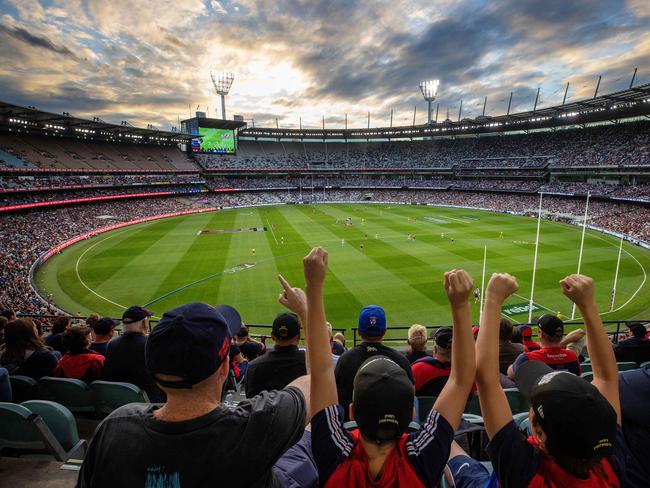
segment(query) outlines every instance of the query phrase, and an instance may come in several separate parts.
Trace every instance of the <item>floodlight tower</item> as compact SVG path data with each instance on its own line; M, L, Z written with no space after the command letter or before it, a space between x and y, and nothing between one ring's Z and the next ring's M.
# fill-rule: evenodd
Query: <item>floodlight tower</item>
M420 82L419 86L422 94L424 98L428 103L428 124L432 124L432 103L436 98L439 85L439 80L431 80L427 81Z
M225 120L226 118L225 101L225 95L228 94L234 80L234 74L229 72L219 72L211 71L210 73L214 88L216 94L220 96L221 100L222 115L222 119Z

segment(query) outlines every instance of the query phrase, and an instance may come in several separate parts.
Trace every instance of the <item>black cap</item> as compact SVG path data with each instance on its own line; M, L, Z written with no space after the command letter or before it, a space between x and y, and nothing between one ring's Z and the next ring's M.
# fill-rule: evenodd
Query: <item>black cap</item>
M529 401L550 443L568 456L580 459L597 459L608 456L612 453L616 435L616 413L605 397L589 382L567 371L554 370L541 361L526 361L515 371L515 382L520 391Z
M226 306L214 307L200 302L193 302L166 312L148 337L145 347L145 360L148 371L152 374L164 374L181 377L181 381L166 381L155 378L160 385L173 388L189 388L207 378L217 370L229 353L229 348L232 337L238 332L241 322L239 314L231 307Z
M283 340L287 340L292 339L299 335L301 326L297 315L293 313L280 313L273 322L272 327L272 335L277 338Z
M561 338L564 334L564 324L562 320L555 316L550 314L545 314L537 320L538 327L541 329L545 336L552 338Z
M389 358L381 355L375 355L364 362L356 373L353 385L353 401L354 417L361 432L368 439L378 442L398 439L407 429L412 418L414 393L414 386L403 369Z
M450 349L452 345L453 331L452 327L441 327L432 333L432 338L436 345L444 349Z
M132 306L127 309L123 314L122 318L122 322L126 324L138 322L152 315L152 313L143 307L137 306Z

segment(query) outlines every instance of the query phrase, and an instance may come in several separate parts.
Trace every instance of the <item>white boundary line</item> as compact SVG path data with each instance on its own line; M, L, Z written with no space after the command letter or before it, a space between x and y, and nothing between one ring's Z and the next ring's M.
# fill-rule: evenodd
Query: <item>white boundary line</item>
M274 232L273 227L268 218L266 219L270 229L273 237L275 241L276 245L280 245L279 244Z

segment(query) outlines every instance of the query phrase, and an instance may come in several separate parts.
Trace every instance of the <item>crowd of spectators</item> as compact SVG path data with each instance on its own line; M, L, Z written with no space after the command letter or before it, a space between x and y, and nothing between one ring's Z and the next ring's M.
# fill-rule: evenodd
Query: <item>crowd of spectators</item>
M199 183L205 182L203 178L198 172L194 174L177 173L155 174L101 174L97 175L91 174L78 175L74 174L34 174L14 176L0 176L0 192L7 191L49 189L63 189L73 187L106 187L160 185Z

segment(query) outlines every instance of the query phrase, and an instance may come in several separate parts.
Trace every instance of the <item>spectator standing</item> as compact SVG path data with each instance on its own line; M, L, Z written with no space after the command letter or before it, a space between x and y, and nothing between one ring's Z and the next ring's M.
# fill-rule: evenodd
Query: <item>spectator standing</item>
M94 381L101 379L105 357L103 355L88 349L92 342L92 336L90 327L86 326L72 326L63 334L63 342L68 352L61 358L54 371L54 375L59 377L79 379L89 384Z
M44 376L52 376L58 361L57 355L43 343L39 337L35 324L30 318L21 318L8 323L5 329L5 349L0 359L0 365L8 370L10 375L25 375L37 380Z
M298 348L301 336L300 332L301 326L298 316L294 313L281 313L273 320L271 336L275 344L273 349L249 363L246 379L246 396L250 398L265 390L280 390L297 378L306 374L306 368L305 351Z
M64 315L60 315L54 319L52 329L49 335L45 336L45 344L63 355L66 351L63 341L63 333L67 330L71 323L70 318Z
M427 330L425 326L418 324L413 324L408 331L408 337L407 341L410 349L406 352L406 357L412 365L416 360L429 356L426 350L427 336Z
M516 360L518 356L524 352L524 348L523 345L511 342L513 330L513 326L511 321L505 318L500 319L499 336L499 369L501 374L507 375L508 367Z
M152 402L162 401L163 397L161 392L150 375L146 370L144 353L149 329L149 319L151 312L141 306L132 306L125 311L122 317L122 334L110 341L107 347L104 366L104 379L108 381L126 382L131 383L145 390Z
M432 339L434 344L433 347L432 357L428 357L418 360L412 364L412 371L415 382L416 396L438 396L446 384L451 372L451 361L453 334L453 329L449 327L441 327L433 332Z
M77 486L98 488L120 486L240 486L252 487L313 486L316 482L316 474L309 456L308 435L303 436L304 428L309 421L309 378L303 376L281 391L265 392L234 407L221 404L220 399L229 369L228 353L232 338L242 323L228 323L218 308L194 302L166 312L151 333L146 346L146 365L167 395L167 402L161 406L152 404L131 404L114 411L100 425L92 439L81 469Z
M93 322L93 325L90 326L94 336L94 340L89 347L89 349L105 356L109 343L113 337L116 324L114 320L108 317L104 317Z
M538 350L525 352L519 355L515 361L508 369L508 377L514 379L517 368L527 361L532 360L540 361L546 364L555 370L566 370L576 375L581 373L580 363L575 352L567 349L563 349L560 345L564 334L564 325L561 319L551 314L546 314L538 319L539 337L542 348Z
M349 405L350 417L356 421L358 428L351 432L344 428L344 407L340 405L330 355L323 300L323 289L328 259L327 254L322 248L314 248L304 261L308 312L306 332L310 366L312 372L311 403L315 415L312 421L312 448L318 471L320 485L329 488L345 486L390 488L436 486L450 452L454 431L458 426L475 375L474 344L471 334L471 321L469 299L473 283L468 274L461 270L445 273L445 288L451 305L456 333L454 337L454 366L450 380L435 403L424 424L417 432L406 434L412 416L414 396L413 386L403 367L386 356L375 354L366 359L356 373L353 385L353 403Z
M382 342L386 329L386 318L384 310L376 305L370 305L363 308L358 318L358 332L362 340L360 344L350 349L340 356L335 369L335 375L338 393L339 403L345 407L352 403L352 395L354 378L361 365L369 358L378 354L388 357L404 369L409 379L413 382L413 377L410 364L405 356L394 349L386 346Z
M645 327L640 323L633 323L628 326L631 337L617 343L614 347L614 351L617 361L628 361L635 362L640 365L642 363L650 360L650 340L647 339Z
M241 353L247 361L252 361L266 352L266 344L253 340L250 336L248 327L242 324L242 326L235 338L235 345L239 347Z

